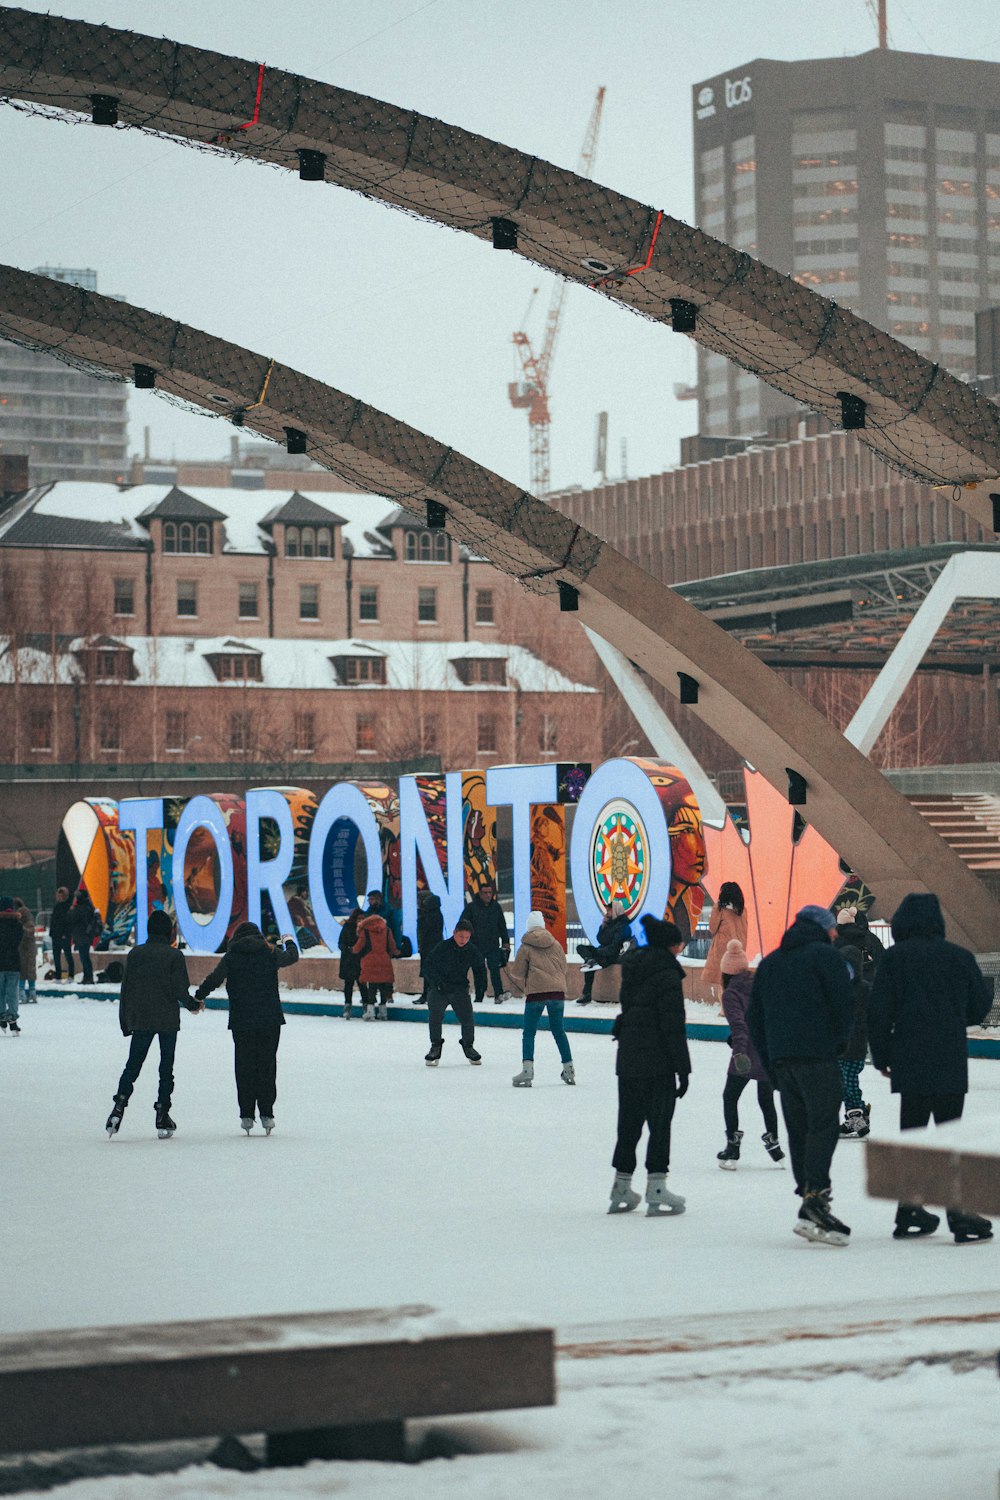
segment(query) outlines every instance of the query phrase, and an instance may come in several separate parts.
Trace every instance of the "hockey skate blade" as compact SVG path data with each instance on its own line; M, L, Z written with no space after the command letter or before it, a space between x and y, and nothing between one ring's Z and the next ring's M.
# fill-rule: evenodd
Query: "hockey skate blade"
M809 1221L797 1221L793 1228L793 1232L807 1241L814 1244L823 1244L835 1247L848 1247L850 1238L836 1231L826 1231Z
M634 1203L623 1202L610 1204L607 1211L608 1215L618 1215L632 1212L638 1207L641 1200L637 1196L637 1201Z
M679 1216L686 1212L686 1204L682 1201L676 1205L658 1205L650 1204L647 1208L645 1217L656 1218Z
M164 1140L165 1139L171 1139L175 1133L174 1131L166 1130L158 1130L157 1133L158 1139Z
M718 1164L721 1170L733 1171L737 1170L737 1163L730 1161L719 1161Z
M440 1059L425 1059L425 1065L430 1068L436 1068L439 1064Z

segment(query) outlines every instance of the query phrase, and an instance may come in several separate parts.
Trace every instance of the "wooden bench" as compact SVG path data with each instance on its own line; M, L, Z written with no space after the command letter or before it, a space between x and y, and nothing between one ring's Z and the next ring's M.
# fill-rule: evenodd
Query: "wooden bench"
M866 1141L867 1190L870 1196L952 1208L983 1215L1000 1214L1000 1131L995 1127L964 1121L940 1127L932 1133L913 1131L914 1140Z
M269 1463L300 1463L315 1458L404 1458L406 1419L555 1404L554 1347L551 1329L450 1331L432 1309L418 1306L385 1310L258 1317L20 1334L0 1338L0 1454L265 1432Z

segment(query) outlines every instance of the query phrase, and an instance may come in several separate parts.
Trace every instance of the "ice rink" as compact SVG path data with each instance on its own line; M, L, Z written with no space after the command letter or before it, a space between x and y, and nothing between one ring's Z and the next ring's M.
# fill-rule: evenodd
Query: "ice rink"
M614 1044L607 1036L571 1034L579 1085L564 1086L552 1038L539 1035L533 1089L510 1087L521 1056L517 1031L481 1028L482 1068L469 1067L449 1026L441 1067L426 1069L424 1026L291 1016L279 1052L277 1128L271 1139L239 1132L225 1012L184 1018L176 1059L175 1139L159 1142L154 1133L155 1048L115 1140L102 1130L126 1051L113 1004L66 997L21 1010L23 1037L0 1039L0 1092L3 1135L0 1328L7 1331L350 1307L428 1304L459 1324L503 1320L555 1325L560 1345L560 1405L548 1411L442 1423L475 1456L394 1469L371 1465L314 1465L300 1472L234 1475L204 1467L146 1477L78 1479L60 1493L89 1497L377 1495L622 1495L659 1482L693 1498L855 1493L877 1487L882 1500L996 1495L997 1374L986 1358L1000 1346L997 1245L956 1246L944 1231L918 1244L891 1241L892 1206L865 1197L862 1145L841 1144L834 1161L834 1209L854 1230L848 1250L808 1245L790 1233L796 1210L790 1174L767 1159L752 1090L743 1097L744 1158L736 1172L720 1172L714 1157L723 1144L720 1097L729 1049L716 1043L692 1042L693 1082L676 1115L670 1188L688 1197L688 1213L672 1220L606 1216L615 1115ZM1000 1064L973 1060L967 1118L995 1120ZM893 1135L889 1084L869 1070L863 1076L876 1134Z

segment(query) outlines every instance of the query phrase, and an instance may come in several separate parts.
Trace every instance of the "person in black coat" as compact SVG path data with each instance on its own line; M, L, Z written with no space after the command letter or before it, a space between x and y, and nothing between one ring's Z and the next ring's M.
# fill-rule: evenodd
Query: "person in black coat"
M460 1022L462 1048L468 1061L475 1065L481 1064L481 1057L474 1045L475 1031L473 1010L469 995L468 978L470 970L473 976L476 1004L481 1001L486 988L487 970L484 958L473 940L472 926L463 918L456 925L451 938L441 941L425 956L423 965L428 994L428 1019L431 1046L424 1059L428 1066L438 1066L443 1048L442 1022L449 1005Z
M583 991L577 1003L583 1005L592 1003L594 976L600 969L620 963L623 953L632 940L631 923L626 913L624 903L617 901L610 902L598 931L597 946L584 943L578 945L578 953L585 960L582 971L584 976Z
M685 1199L666 1191L666 1179L669 1168L671 1123L677 1099L686 1095L691 1067L686 1037L683 989L684 971L677 958L684 946L684 935L674 923L647 916L641 919L647 945L629 952L622 962L621 1010L612 1029L617 1041L618 1116L617 1138L612 1160L615 1171L609 1213L632 1211L641 1200L630 1184L636 1165L637 1148L644 1126L648 1128L646 1159L647 1179L647 1216L684 1213Z
M484 884L465 908L462 919L470 924L472 935L472 942L482 956L487 966L493 988L495 1003L500 1004L507 998L501 975L501 969L510 959L510 938L505 916L492 885Z
M418 902L417 923L417 949L420 959L420 976L423 981L423 991L421 996L414 998L412 1004L425 1004L427 999L427 981L425 971L425 957L444 939L444 923L440 897L428 890L421 892Z
M945 923L938 898L932 894L907 894L891 921L894 944L886 953L877 970L869 1005L869 1039L874 1065L891 1080L892 1092L900 1094L900 1129L925 1128L932 1118L937 1125L961 1118L968 1089L967 1028L983 1021L992 1007L992 993L971 952L945 940ZM933 1232L940 1220L917 1205L901 1203L897 1212L894 1238ZM947 1220L958 1242L991 1237L989 1221L949 1207Z
M62 979L62 960L65 955L67 979L72 979L74 975L70 928L70 918L71 902L68 887L60 886L56 892L56 898L50 917L49 932L52 945L54 972L55 980Z
M845 1118L840 1127L841 1139L865 1139L870 1132L870 1105L863 1098L860 1081L868 1053L867 1007L872 985L866 974L874 972L874 963L867 963L865 951L844 939L845 926L838 917L836 947L848 966L854 1010L853 1022L845 1053L838 1058Z
M832 1215L830 1169L839 1134L841 1082L838 1060L845 1052L855 1017L847 964L832 945L837 921L828 909L809 904L801 909L776 950L767 956L756 971L747 1018L751 1037L767 1072L780 1092L796 1191L803 1199L794 1231L803 1238L838 1245L848 1244L849 1228Z
M0 897L0 1030L9 1030L15 1036L19 1035L20 976L21 972L20 945L24 931L12 897Z
M156 910L149 915L147 942L135 946L126 958L120 994L119 1019L123 1035L131 1038L129 1055L119 1081L111 1113L105 1125L109 1135L116 1134L154 1038L159 1040L159 1079L155 1110L156 1127L161 1136L173 1135L176 1127L169 1114L174 1084L174 1062L182 1006L195 1014L205 1007L190 997L185 957L172 945L173 923L167 912Z
M361 913L359 909L355 909L348 917L342 926L338 940L339 958L339 973L344 989L344 1004L343 1015L346 1020L352 1017L352 1001L354 985L360 981L361 965L361 957L353 952L353 948L358 938L358 925Z
M246 922L237 927L222 959L199 986L195 997L202 1001L225 980L229 1002L229 1028L233 1036L235 1069L241 1128L250 1135L258 1108L261 1124L268 1135L274 1128L274 1105L276 1097L276 1058L284 1017L279 998L278 971L297 962L300 953L293 939L287 935L278 949L265 940L257 924Z
M82 977L81 983L89 985L95 983L90 952L92 945L100 935L103 927L101 915L94 905L86 888L81 886L72 905L69 916L69 929L73 945L80 958Z

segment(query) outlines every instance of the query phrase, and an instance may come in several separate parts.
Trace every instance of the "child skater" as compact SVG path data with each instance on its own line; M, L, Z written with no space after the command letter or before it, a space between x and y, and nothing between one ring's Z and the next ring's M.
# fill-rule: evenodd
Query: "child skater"
M258 925L246 921L237 927L220 962L197 988L196 998L202 1001L225 980L229 1002L229 1028L233 1034L235 1071L241 1127L249 1137L259 1108L260 1122L268 1136L275 1127L274 1106L276 1095L276 1057L284 1018L278 992L278 970L298 961L299 951L291 936L282 937L282 946L276 949L265 940Z
M785 1155L778 1142L774 1091L750 1037L746 1017L753 980L745 950L737 939L731 939L721 959L722 1007L729 1026L732 1052L723 1094L723 1109L727 1141L725 1148L717 1156L720 1167L734 1171L739 1160L743 1131L739 1129L738 1100L749 1082L756 1081L758 1102L765 1123L764 1146L774 1162L780 1163Z

